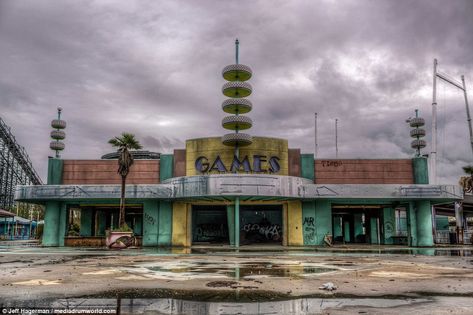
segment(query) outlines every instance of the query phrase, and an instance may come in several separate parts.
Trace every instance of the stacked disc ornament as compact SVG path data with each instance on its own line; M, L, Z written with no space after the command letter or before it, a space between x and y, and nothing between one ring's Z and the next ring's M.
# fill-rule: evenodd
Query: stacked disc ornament
M420 138L425 137L426 133L426 131L422 128L418 128L425 125L425 122L423 118L418 117L418 111L416 108L415 113L416 114L415 118L411 118L409 121L410 126L414 128L410 132L411 137L416 139L411 142L411 147L416 150L416 155L417 157L421 155L420 153L420 149L426 147L426 142Z
M52 119L51 126L56 129L50 132L52 133L50 134L51 138L55 140L50 143L50 149L54 150L56 153L56 158L59 158L60 156L59 152L65 149L65 145L61 140L65 139L65 132L62 130L66 128L66 121L62 120L61 119L61 114L62 108L58 106L58 118L53 120Z
M252 71L248 66L240 64L238 58L239 42L237 38L235 42L236 56L236 63L225 67L222 71L223 78L229 82L225 83L222 88L222 93L229 98L222 103L222 107L223 111L232 115L224 117L222 121L222 125L225 129L234 130L234 133L225 134L222 138L222 144L230 146L235 146L235 155L238 156L238 147L245 146L252 144L252 137L248 134L239 131L252 128L252 121L250 117L241 115L252 111L252 104L246 97L252 93L252 88L250 84L244 81L251 79Z

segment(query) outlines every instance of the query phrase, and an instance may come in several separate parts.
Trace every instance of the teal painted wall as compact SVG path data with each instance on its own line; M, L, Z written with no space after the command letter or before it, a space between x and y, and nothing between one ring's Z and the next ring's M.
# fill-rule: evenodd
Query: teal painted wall
M433 246L432 220L432 216L431 207L430 201L426 200L416 201L417 213L417 218L416 216L417 224L417 246Z
M143 236L142 240L143 246L158 246L159 221L159 202L156 200L147 200L143 202Z
M49 158L48 161L48 165L47 184L50 185L57 185L62 184L63 163L63 160L55 158Z
M300 160L301 164L301 177L309 179L313 181L314 181L315 175L314 155L312 154L301 154Z
M377 222L378 222L376 217L371 217L370 220L370 236L371 244L379 244L378 239L378 226Z
M173 165L174 163L173 158L174 158L172 154L161 154L160 159L160 182L173 177Z
M159 224L158 231L158 246L171 246L172 242L172 210L173 212L172 206L172 202L164 201L159 201L159 209L158 224Z
M392 236L395 236L396 231L395 228L395 213L393 209L391 208L384 208L383 211L383 238L384 244L393 244L393 240Z
M413 170L414 174L413 175L415 184L427 184L429 183L428 174L428 169L427 158L421 157L417 157L412 159L413 166Z
M309 202L302 202L302 217L303 223L302 221L303 231L303 239L304 245L319 245L319 241L317 236L315 223L317 218L316 217L315 201L311 201ZM322 240L323 242L323 237Z
M43 246L60 246L58 228L61 221L60 214L61 205L60 202L52 201L47 201L45 207L44 228L42 242Z
M235 245L235 209L234 205L227 205L227 220L228 228L229 240L231 246Z
M332 235L332 220L331 205L330 201L324 200L317 200L315 203L315 221L316 241L316 245L324 245L324 235L328 234Z
M91 209L83 208L85 209L81 209L80 226L80 235L83 236L92 236L92 232L93 226L92 228L93 214L93 210Z

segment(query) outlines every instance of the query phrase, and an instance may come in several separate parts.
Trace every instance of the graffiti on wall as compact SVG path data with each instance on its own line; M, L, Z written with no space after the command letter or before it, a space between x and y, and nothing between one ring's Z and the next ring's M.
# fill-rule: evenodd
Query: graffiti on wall
M154 225L155 223L155 219L147 213L145 211L144 216L144 218L149 224Z
M259 223L250 223L246 224L242 227L242 231L246 232L246 238L255 241L265 241L263 240L280 241L282 238L282 227L278 224L271 224L268 222L264 223L257 224Z
M218 224L207 223L203 224L200 224L196 226L194 237L194 241L222 241L228 239L228 231L225 224Z
M304 239L305 243L312 244L316 243L315 226L315 218L313 217L305 217L303 223L303 227Z

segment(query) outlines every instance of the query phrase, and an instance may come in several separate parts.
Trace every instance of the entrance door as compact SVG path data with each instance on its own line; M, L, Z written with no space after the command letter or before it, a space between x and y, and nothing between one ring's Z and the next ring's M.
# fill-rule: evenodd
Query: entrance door
M283 235L282 226L282 205L244 205L240 207L240 244L268 243L282 244Z
M332 208L332 221L333 241L336 243L354 243L377 244L381 244L382 220L382 207L372 205L368 206L344 205L334 205Z
M201 243L229 243L229 238L227 216L226 206L199 206L192 206L192 244Z

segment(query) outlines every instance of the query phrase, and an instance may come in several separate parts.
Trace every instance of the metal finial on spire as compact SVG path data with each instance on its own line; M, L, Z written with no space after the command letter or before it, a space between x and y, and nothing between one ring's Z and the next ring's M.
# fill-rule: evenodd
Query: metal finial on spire
M235 41L236 58L236 64L239 64L239 42L238 37Z
M416 139L411 142L411 147L416 150L415 156L420 158L421 154L421 153L420 149L424 148L426 146L426 142L420 138L424 137L426 134L425 130L421 128L418 128L424 126L425 122L423 118L419 117L418 113L418 109L415 109L415 118L410 118L405 122L408 122L413 129L410 132L411 137Z
M65 132L62 130L66 128L66 122L63 120L61 120L61 114L62 108L58 106L57 110L58 116L57 115L58 118L52 121L51 126L56 130L52 130L50 134L51 138L55 140L50 143L50 148L56 152L56 158L60 158L60 156L59 152L65 149L65 145L61 140L65 139Z

